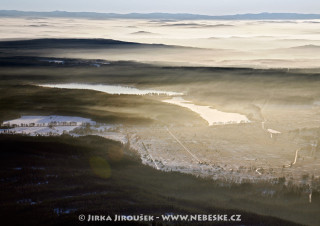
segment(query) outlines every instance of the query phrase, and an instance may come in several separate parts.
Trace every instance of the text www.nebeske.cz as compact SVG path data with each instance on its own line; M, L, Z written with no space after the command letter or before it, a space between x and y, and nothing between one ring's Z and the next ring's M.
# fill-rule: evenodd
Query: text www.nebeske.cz
M107 221L121 222L130 221L142 221L147 222L145 221L151 222L156 220L169 222L172 221L178 221L201 222L220 222L225 221L236 222L240 222L241 220L241 215L232 215L230 216L226 214L204 214L182 215L178 215L168 214L159 216L147 215L139 214L141 215L116 215L112 216L108 215L90 215L90 214L86 216L84 215L79 215L79 220L82 221L92 222Z

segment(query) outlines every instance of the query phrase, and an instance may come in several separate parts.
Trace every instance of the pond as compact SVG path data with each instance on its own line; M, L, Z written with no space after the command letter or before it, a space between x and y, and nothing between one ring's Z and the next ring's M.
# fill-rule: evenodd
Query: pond
M121 95L119 94L134 95L165 95L170 96L183 95L183 93L174 92L157 90L149 89L140 89L133 87L124 86L118 85L114 85L92 84L86 84L72 83L69 83L65 84L43 84L38 86L45 87L55 88L76 89L93 90L103 92L110 94L116 94Z
M183 107L187 108L194 112L195 112L201 116L202 118L208 122L209 126L213 125L222 124L233 124L244 123L248 123L250 122L246 116L236 113L230 113L224 112L214 109L209 106L202 106L193 104L189 101L184 100L182 97L174 97L171 99L162 101L164 102L177 105Z

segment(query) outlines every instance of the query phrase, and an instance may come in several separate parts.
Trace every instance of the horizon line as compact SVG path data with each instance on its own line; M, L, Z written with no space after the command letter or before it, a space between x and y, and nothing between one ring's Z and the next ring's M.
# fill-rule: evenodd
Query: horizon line
M147 12L138 12L134 11L134 12L121 13L115 12L107 12L87 11L76 11L56 10L45 11L47 10L40 11L26 10L6 9L0 9L0 11L14 11L18 12L35 13L52 13L56 12L71 13L85 13L106 14L126 15L135 14L160 14L181 15L195 15L199 16L218 17L228 16L245 15L251 15L272 14L286 14L307 15L320 15L320 13L308 13L288 12L258 12L254 13L250 12L245 13L227 14L214 15L204 14L193 13L181 12L161 12L157 11Z

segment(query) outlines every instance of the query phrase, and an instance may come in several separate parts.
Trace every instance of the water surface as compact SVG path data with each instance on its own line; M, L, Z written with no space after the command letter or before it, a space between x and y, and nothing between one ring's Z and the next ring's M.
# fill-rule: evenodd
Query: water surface
M187 108L197 113L204 119L208 122L209 126L213 125L222 124L229 124L246 123L250 122L246 116L236 113L230 113L224 112L214 109L209 106L202 106L193 104L188 101L185 100L181 97L174 97L171 99L162 101L164 102L177 105L183 107Z
M134 87L130 87L117 85L113 85L93 84L85 84L73 83L70 83L66 84L46 84L38 85L44 87L57 88L76 89L93 90L103 92L110 94L116 94L121 95L119 94L136 95L166 95L170 96L183 95L183 93L164 91L149 89L139 89Z

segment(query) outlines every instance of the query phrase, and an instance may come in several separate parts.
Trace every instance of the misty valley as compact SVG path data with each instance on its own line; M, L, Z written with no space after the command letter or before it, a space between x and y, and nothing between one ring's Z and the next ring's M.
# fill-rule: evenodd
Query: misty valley
M0 41L0 137L1 211L13 219L17 212L29 224L37 225L76 224L79 214L176 214L224 213L242 215L241 225L318 225L320 221L320 106L319 34L311 20L274 21L248 20L227 20L223 21L201 20L190 21L127 19L90 20L81 18L9 18L4 18L0 30L11 28ZM21 27L22 20L29 37L15 34ZM169 222L155 221L153 225L173 225ZM146 222L130 222L134 225L151 225ZM211 225L212 222L194 223L190 225ZM40 216L37 220L32 217L35 212ZM69 25L71 32L63 35ZM214 225L228 225L225 221ZM15 224L22 224L17 218Z

